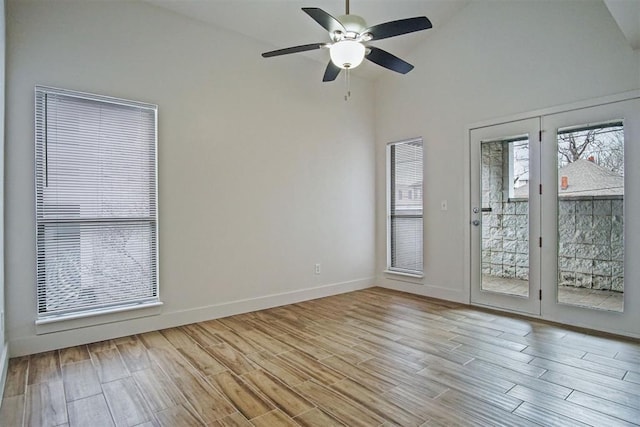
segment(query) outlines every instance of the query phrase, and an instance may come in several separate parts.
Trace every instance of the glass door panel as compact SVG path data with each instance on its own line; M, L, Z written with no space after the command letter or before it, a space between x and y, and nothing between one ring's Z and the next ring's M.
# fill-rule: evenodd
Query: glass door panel
M557 129L558 159L557 163L558 185L558 278L557 299L558 303L622 312L624 305L624 248L623 233L624 213L624 127L622 120Z
M481 287L483 291L495 292L528 298L529 294L529 211L528 207L529 189L529 142L527 134L515 138L493 141L482 141L481 146L482 200L481 205L482 221L481 233L482 245L482 280Z
M539 220L532 220L532 213L539 215L540 201L537 189L539 181L539 119L535 118L471 130L471 233L472 249L471 256L472 272L471 303L539 315L540 310L539 291Z
M541 173L543 190L541 211L543 244L541 265L542 301L541 313L544 319L626 335L640 336L640 263L632 261L640 251L640 217L636 213L640 208L640 168L634 166L640 161L640 98L542 116L542 130Z

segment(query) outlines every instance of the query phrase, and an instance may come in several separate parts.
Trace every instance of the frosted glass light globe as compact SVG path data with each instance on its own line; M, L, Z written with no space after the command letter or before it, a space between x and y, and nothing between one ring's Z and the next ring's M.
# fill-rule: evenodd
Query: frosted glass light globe
M365 55L365 49L364 45L353 40L342 40L333 44L330 48L330 53L331 61L337 66L343 69L351 69L356 67L362 63Z

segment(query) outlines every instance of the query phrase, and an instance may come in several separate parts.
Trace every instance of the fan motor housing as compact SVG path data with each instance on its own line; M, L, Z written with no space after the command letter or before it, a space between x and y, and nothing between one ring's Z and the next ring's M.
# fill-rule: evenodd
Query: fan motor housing
M363 18L357 15L351 14L347 15L342 15L338 17L338 21L344 26L348 33L352 32L358 34L360 34L363 30L367 28L367 24Z

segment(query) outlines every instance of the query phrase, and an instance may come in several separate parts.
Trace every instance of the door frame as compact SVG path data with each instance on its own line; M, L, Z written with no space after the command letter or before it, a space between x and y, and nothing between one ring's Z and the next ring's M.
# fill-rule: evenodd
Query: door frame
M640 251L640 234L639 225L630 220L639 216L631 214L640 211L640 190L630 184L640 182L639 168L633 166L633 160L640 157L640 97L542 116L542 185L544 189L542 197L543 213L542 234L550 237L547 242L543 242L543 265L546 265L542 278L545 283L554 283L553 289L542 293L542 317L556 322L564 323L626 335L640 335L640 283L632 279L640 277L640 266L632 261ZM576 305L562 304L557 301L557 262L558 258L557 229L558 206L557 199L557 150L556 133L557 129L571 126L605 122L614 119L624 119L625 143L624 147L626 168L624 176L625 188L624 203L623 207L625 251L624 258L624 312L593 309ZM636 120L628 120L631 114Z
M539 160L540 144L539 140L540 130L540 120L538 116L532 118L472 129L470 133L470 180L472 187L476 181L478 188L471 187L471 245L482 238L482 212L473 212L477 208L481 208L482 177L481 152L483 143L505 140L522 135L527 134L529 141L529 165L528 238L529 291L527 297L482 290L482 277L481 273L482 263L482 249L471 247L471 266L472 270L470 296L472 304L507 310L532 315L540 315L540 264L541 258L540 249L537 244L537 239L530 236L540 236L540 196L535 189L540 179L540 169ZM474 225L476 220L480 221L479 225Z
M498 118L485 120L467 125L464 130L465 149L463 160L467 166L467 171L464 175L464 260L464 287L463 291L467 304L472 305L471 298L472 266L471 267L472 251L471 226L472 216L471 181L471 130L511 122L589 108L612 103L640 98L640 89L617 94L531 111ZM637 318L636 329L632 330L622 330L615 328L603 327L588 325L589 328L602 331L640 338L640 310L635 310ZM528 317L543 318L573 326L586 327L583 323L561 316L549 319L543 311L540 315L532 314L527 314ZM626 242L625 261L625 269L631 265L630 252L640 253L640 241L638 247L631 248ZM640 207L635 205L629 207L625 199L625 214L631 212L637 212ZM632 179L640 183L640 177L634 174L630 177L625 176L625 183L630 183ZM500 310L517 313L511 310L491 307ZM640 301L640 295L635 295L636 301ZM635 152L640 151L640 144L638 144ZM627 277L627 269L624 276Z

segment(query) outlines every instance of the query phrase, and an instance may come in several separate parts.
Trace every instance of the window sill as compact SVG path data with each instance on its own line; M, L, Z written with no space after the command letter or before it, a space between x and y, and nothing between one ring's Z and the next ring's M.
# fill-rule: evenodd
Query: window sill
M148 303L114 308L105 310L92 311L75 314L57 316L43 319L36 320L35 324L38 335L62 331L87 327L133 319L138 318L151 316L160 314L163 303L159 301Z
M384 270L383 273L396 275L413 278L420 279L424 278L424 275L422 274L410 273L398 271L390 270Z

